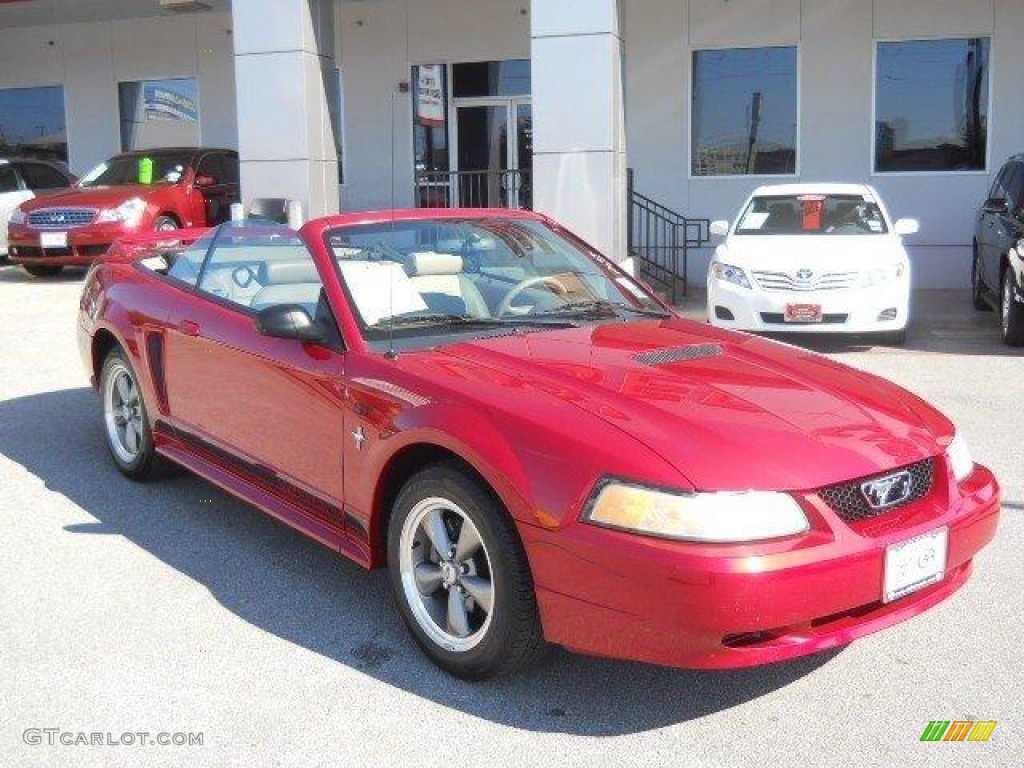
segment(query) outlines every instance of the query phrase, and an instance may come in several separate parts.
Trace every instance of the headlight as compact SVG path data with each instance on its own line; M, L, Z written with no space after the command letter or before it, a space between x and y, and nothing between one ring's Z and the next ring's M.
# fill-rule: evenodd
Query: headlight
M711 271L713 276L717 279L732 283L747 289L751 288L750 283L742 268L716 261L711 263Z
M885 268L879 268L873 269L863 274L862 279L864 285L868 287L873 286L888 281L902 278L906 273L906 266L902 263L898 263Z
M27 218L25 213L19 208L16 208L11 214L9 218L9 223L14 224L20 225L25 224Z
M964 481L973 471L974 463L969 449L964 438L958 432L949 445L946 450L946 457L955 479L957 483Z
M809 523L803 511L792 497L782 493L756 491L680 494L614 481L603 485L585 511L584 519L598 525L666 538L707 542L743 542L775 538L801 533L809 529Z
M146 208L146 203L143 199L136 197L128 200L115 208L102 210L99 215L96 221L103 222L123 222L126 226L135 227L139 225Z

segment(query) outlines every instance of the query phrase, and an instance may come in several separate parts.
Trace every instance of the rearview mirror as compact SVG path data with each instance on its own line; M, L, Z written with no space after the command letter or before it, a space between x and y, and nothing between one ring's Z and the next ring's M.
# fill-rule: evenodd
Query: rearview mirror
M305 308L297 304L282 304L268 307L261 310L256 314L255 323L258 333L270 337L296 340L306 342L319 342L324 340L325 336L323 330L312 318Z
M1000 214L1004 214L1008 212L1008 204L1006 199L1001 197L995 197L987 199L983 206L983 211L987 213Z
M907 218L903 218L896 221L893 226L894 233L899 236L906 236L916 234L920 228L919 222L917 219Z
M723 237L728 235L730 227L729 222L724 220L717 220L710 223L709 228L709 233L712 235L721 236Z

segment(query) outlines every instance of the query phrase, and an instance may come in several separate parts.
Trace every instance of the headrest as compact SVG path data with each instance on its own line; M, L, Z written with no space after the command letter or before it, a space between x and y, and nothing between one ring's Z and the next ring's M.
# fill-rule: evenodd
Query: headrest
M463 271L463 260L461 256L431 251L409 253L404 264L406 270L410 277L433 275L457 275Z
M308 258L298 260L286 260L268 261L264 263L264 273L262 282L266 285L272 285L319 282L320 279L315 264Z

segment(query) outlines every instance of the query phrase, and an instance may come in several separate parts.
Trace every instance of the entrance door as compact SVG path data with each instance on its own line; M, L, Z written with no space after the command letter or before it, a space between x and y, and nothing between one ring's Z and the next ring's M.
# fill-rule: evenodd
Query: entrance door
M530 177L532 170L532 112L529 98L455 100L455 122L453 142L457 167L456 205L464 207L529 208L532 204Z

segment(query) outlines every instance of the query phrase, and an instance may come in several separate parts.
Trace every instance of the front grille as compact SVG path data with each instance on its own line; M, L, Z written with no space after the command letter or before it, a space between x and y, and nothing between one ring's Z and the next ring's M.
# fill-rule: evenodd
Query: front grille
M762 271L753 271L753 275L758 285L766 291L789 291L802 292L844 289L853 287L857 284L858 272L846 272L824 273L814 276L808 280L801 280L784 272Z
M46 208L34 210L27 215L27 224L33 228L49 230L65 230L89 225L96 219L97 209L87 208Z
M770 324L776 324L789 326L802 325L841 324L847 322L848 318L848 314L844 313L829 313L823 314L821 322L800 322L786 321L783 313L775 313L763 312L759 314L763 323Z
M896 510L925 496L930 492L933 482L935 463L933 457L911 465L892 471L821 489L818 494L832 510L847 522L855 522L872 518ZM911 474L911 491L907 498L894 505L879 509L871 508L861 489L861 485L875 478L885 477L904 470Z
M652 366L662 365L673 362L686 361L719 356L724 352L721 345L712 343L660 349L637 354L633 359L641 363Z

